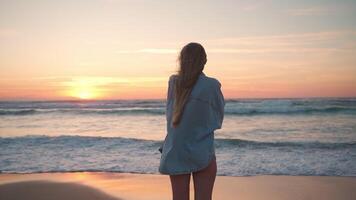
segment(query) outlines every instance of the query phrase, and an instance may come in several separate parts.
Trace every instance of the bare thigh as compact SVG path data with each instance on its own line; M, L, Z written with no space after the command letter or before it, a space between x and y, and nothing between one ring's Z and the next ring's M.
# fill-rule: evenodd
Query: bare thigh
M215 156L214 158L209 165L205 168L199 171L193 173L194 191L195 195L195 200L211 200L212 198L213 187L214 185L217 169L216 161Z
M170 175L170 178L172 189L173 200L189 200L190 179L191 174L184 174L180 175Z

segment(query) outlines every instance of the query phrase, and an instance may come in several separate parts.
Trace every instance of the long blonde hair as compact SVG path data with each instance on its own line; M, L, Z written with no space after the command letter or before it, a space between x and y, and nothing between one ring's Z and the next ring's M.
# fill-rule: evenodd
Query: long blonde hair
M191 92L193 87L195 84L199 76L202 72L207 61L206 53L202 45L198 43L191 42L184 46L180 52L178 59L179 61L179 68L177 76L174 83L174 97L173 112L172 123L173 127L177 127L180 122L183 113L184 107Z

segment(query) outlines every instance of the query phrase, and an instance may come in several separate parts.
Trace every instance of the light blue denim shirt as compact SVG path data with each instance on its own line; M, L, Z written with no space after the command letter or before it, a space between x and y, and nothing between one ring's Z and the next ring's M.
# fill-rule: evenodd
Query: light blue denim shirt
M160 149L161 155L159 170L161 174L175 175L176 174L188 174L192 172L198 171L206 167L215 156L214 135L214 130L221 128L224 116L224 109L225 103L223 95L221 91L221 85L218 80L207 76L202 72L194 86L186 104L179 125L175 128L171 127L171 122L172 118L174 95L173 91L175 75L173 75L169 78L167 99L166 108L167 134L163 143Z

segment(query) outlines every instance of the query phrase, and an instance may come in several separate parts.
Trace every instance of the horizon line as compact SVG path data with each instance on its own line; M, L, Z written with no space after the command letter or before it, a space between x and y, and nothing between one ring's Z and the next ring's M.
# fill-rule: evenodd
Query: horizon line
M142 101L146 100L155 101L159 101L166 100L166 98L131 98L133 99L128 98L116 99L118 98L115 98L111 99L10 99L8 100L4 99L0 99L0 102L52 102L58 102L73 101L84 102L105 101ZM331 96L327 97L321 96L316 96L314 97L241 97L225 98L225 101L234 100L248 100L263 99L267 100L278 99L349 99L356 98L356 96Z

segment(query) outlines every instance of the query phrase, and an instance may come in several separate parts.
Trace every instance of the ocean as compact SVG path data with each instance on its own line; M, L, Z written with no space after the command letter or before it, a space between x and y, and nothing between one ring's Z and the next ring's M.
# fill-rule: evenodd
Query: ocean
M165 100L106 100L104 101L0 101L0 173L66 172L93 171L140 173L158 174L158 168L160 156L158 149L166 135ZM313 98L309 99L226 99L224 124L222 129L215 131L215 145L218 169L218 175L233 176L276 175L310 175L333 176L356 176L356 98Z

